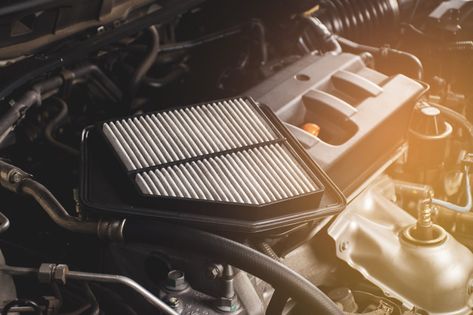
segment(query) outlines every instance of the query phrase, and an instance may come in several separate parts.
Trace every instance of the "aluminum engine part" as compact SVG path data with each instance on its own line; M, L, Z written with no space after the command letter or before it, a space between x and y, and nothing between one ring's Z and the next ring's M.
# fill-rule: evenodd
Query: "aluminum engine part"
M7 303L10 301L14 300L17 298L15 285L11 276L0 272L0 307L2 307ZM0 252L0 265L5 265L5 260L3 255L1 251Z
M366 191L354 200L329 228L329 234L337 243L337 256L359 272L370 281L382 289L386 295L400 300L407 308L411 309L415 307L420 308L432 314L471 314L472 298L471 294L473 266L473 254L449 234L443 243L435 246L420 246L409 243L400 238L400 232L404 227L414 224L417 220L395 204L394 184L390 178L384 176L378 180Z

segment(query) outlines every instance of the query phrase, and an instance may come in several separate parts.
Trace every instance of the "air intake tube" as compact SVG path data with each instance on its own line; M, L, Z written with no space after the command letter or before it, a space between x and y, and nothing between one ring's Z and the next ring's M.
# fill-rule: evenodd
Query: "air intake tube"
M317 17L321 22L327 26L332 33L357 41L368 38L373 39L377 39L388 31L393 30L400 22L404 13L408 11L412 6L415 1L410 0L321 0L313 10L312 16Z

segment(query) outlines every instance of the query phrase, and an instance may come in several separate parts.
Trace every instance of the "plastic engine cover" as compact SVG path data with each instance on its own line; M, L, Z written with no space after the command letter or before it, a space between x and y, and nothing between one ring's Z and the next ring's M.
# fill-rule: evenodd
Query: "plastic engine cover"
M293 134L347 196L353 192L361 185L378 169L390 159L395 151L405 142L410 116L417 99L427 88L420 83L403 75L388 77L367 67L360 56L344 53L339 55L307 56L246 93L261 103L267 104L286 125ZM302 127L306 122L320 126L320 134L316 136L305 131Z

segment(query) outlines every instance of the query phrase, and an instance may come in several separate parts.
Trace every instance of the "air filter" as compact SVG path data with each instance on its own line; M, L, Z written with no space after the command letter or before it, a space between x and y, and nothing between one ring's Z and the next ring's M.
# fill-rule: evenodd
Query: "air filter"
M100 209L130 215L147 215L178 218L185 221L206 220L221 224L225 222L270 220L278 217L291 216L317 212L322 213L320 206L327 184L333 193L333 185L268 109L249 98L241 97L130 117L101 123L85 132L83 151L84 160L82 194L84 203L94 210ZM112 208L107 202L122 203ZM343 202L334 202L339 207L344 201L339 195L335 194ZM98 191L100 181L103 192Z

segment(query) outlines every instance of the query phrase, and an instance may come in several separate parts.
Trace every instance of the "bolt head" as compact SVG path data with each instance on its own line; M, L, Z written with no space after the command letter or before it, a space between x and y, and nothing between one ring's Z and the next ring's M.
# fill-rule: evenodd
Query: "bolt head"
M187 289L189 285L185 279L185 273L179 270L173 270L168 273L168 275L166 283L166 288L173 291L181 291Z
M41 264L38 271L38 281L41 283L51 283L52 279L52 275L55 265L53 264L43 263L45 264Z
M213 264L209 266L207 270L207 275L209 278L210 279L214 280L222 276L223 272L223 266L218 264Z
M62 284L66 284L67 275L69 271L68 267L69 266L60 264L56 266L56 267L53 274L53 279L58 282Z
M240 305L238 301L238 299L235 294L232 298L222 297L217 300L217 309L223 312L233 312L237 311L240 307Z

